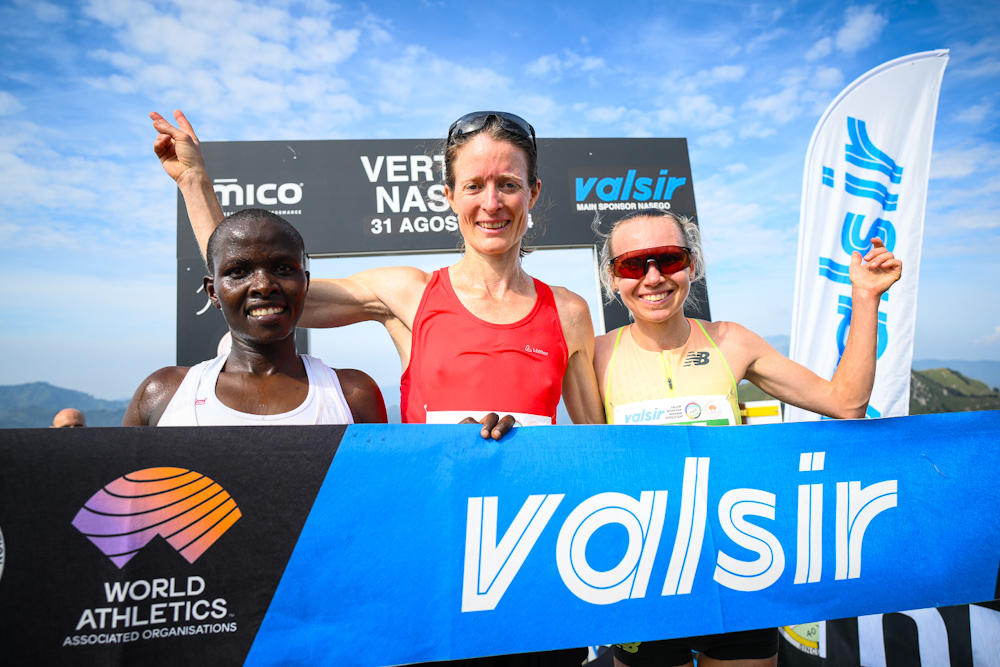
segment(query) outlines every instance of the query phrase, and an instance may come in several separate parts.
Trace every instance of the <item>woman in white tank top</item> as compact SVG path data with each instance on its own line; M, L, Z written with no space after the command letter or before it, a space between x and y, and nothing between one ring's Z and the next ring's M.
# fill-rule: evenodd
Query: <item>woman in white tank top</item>
M232 350L191 368L167 367L153 373L137 388L124 417L122 426L255 425L386 423L386 411L379 389L371 378L358 370L332 370L319 360L296 353L294 334L309 285L308 272L304 270L305 252L301 236L287 221L265 210L251 209L238 212L219 225L208 244L209 275L205 277L205 290L214 305L221 310L231 330Z

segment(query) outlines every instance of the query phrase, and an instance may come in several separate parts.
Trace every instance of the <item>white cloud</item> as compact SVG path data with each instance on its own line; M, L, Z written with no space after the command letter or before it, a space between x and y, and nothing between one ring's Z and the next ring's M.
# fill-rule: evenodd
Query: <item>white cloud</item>
M724 167L723 170L731 176L740 175L738 174L746 173L749 169L745 164L741 163L734 163L736 164L731 164Z
M976 339L972 342L977 345L995 345L1000 343L1000 325L995 327L993 332Z
M835 41L836 47L844 53L853 54L878 41L884 28L888 24L888 20L876 12L874 4L863 7L848 7L845 13L845 23L836 34Z
M954 116L954 121L962 123L979 124L983 122L992 110L992 104L988 103L971 106L963 110Z
M543 55L525 65L525 71L529 76L554 80L559 80L564 74L570 76L600 71L606 67L604 59L591 56L582 56L568 49L561 56L554 54Z
M705 83L730 82L740 81L744 76L746 72L746 68L742 66L728 65L724 66L717 66L708 72L708 79Z
M967 177L978 172L985 166L992 163L995 169L997 161L996 146L977 146L972 148L934 150L932 155L930 177L932 179L955 179Z
M767 127L758 122L754 122L743 125L740 130L739 135L742 138L766 138L775 134L777 132L773 128Z
M1000 38L993 36L989 36L974 44L958 43L951 47L950 54L949 71L964 78L975 78L997 76L1000 72Z
M62 23L68 18L68 14L67 10L51 3L45 2L32 2L32 8L36 17L41 21L45 23Z
M757 111L759 114L769 116L779 123L784 124L801 115L802 109L798 103L799 91L798 84L787 87L783 90L772 95L750 99L745 103L745 107Z
M781 38L787 34L786 30L782 28L778 28L761 34L753 38L747 43L746 48L747 53L753 53L770 43Z
M722 149L730 147L734 140L732 134L723 130L721 130L702 136L697 140L700 147L718 148Z
M206 110L202 113L220 119L247 114L288 114L308 101L348 118L358 117L361 105L353 99L343 78L337 75L337 66L357 53L362 32L359 27L340 28L333 23L333 12L328 8L306 15L279 7L247 6L234 0L216 2L157 5L131 0L91 0L84 8L84 13L113 31L119 45L93 51L91 57L112 66L118 71L108 77L87 79L94 88L125 94L141 93L149 98Z
M526 73L530 76L541 78L553 75L557 76L561 74L562 64L558 56L551 54L541 56L528 64L525 68Z
M810 50L806 53L805 57L807 61L811 61L823 58L832 53L833 47L833 40L829 37L824 37L816 42Z
M24 106L11 94L5 91L0 91L0 116L15 114L23 110Z
M674 106L662 108L656 112L656 120L665 127L675 126L682 124L699 129L713 129L723 127L733 122L733 115L734 109L730 106L719 106L708 94L695 94L691 95L682 95L675 100Z
M622 105L617 107L602 107L589 110L585 115L587 119L593 122L604 123L613 123L619 121L625 116L627 109Z
M843 88L843 73L837 67L819 67L816 70L812 80L812 85L817 88L824 89L828 89Z

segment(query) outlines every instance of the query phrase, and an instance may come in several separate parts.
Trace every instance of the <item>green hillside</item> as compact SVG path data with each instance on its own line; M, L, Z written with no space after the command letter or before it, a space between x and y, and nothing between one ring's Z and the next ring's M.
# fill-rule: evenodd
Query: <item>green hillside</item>
M47 427L51 425L54 415L63 408L75 408L84 412L88 426L120 426L128 402L98 399L85 393L58 387L42 382L28 384L0 386L0 428L22 428Z
M911 371L910 414L919 414L1000 409L1000 392L996 392L980 381L971 379L954 370L943 368L920 371Z
M1000 410L1000 392L980 381L969 378L957 371L945 367L921 371L911 370L910 407L910 414L922 414L965 411ZM755 386L745 381L739 385L739 398L741 402L774 399Z

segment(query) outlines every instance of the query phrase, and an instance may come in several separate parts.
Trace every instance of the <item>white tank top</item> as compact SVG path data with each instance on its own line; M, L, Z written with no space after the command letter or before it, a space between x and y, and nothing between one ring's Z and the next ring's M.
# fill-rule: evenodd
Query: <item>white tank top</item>
M225 405L218 398L215 390L218 377L228 357L227 353L191 367L166 408L156 426L220 426L267 425L354 424L353 417L342 390L337 374L320 360L306 355L301 355L309 383L308 393L303 403L291 411L279 414L259 415L240 412Z

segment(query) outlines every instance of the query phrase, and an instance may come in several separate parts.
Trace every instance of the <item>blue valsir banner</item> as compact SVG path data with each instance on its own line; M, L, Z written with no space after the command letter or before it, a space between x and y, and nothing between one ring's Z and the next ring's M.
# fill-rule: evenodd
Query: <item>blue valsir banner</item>
M972 656L996 636L990 607L950 607L996 599L1000 553L1000 501L995 491L1000 411L730 428L635 426L523 427L498 442L482 440L477 426L393 425L139 429L20 429L0 431L0 645L9 664L79 665L306 664L389 665L680 637L760 627L781 627L798 638L800 657L838 664L902 664L866 638L900 636L899 620L918 623L922 656L935 654L930 642L947 628L954 666L994 664ZM967 661L954 652L961 645L972 647Z
M606 427L522 428L498 444L472 439L463 427L350 427L330 468L249 655L247 665L319 661L382 665L688 636L994 599L1000 562L1000 521L994 488L1000 413L970 414L720 429L689 427Z

